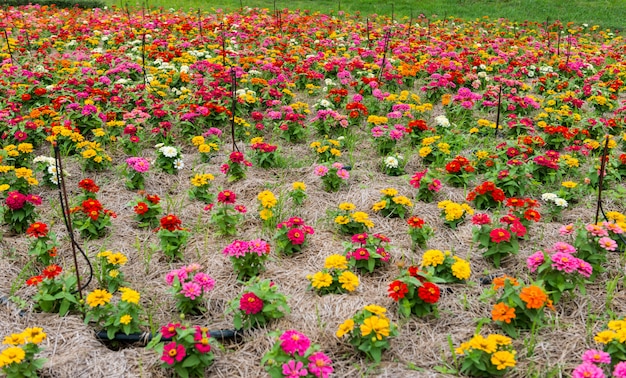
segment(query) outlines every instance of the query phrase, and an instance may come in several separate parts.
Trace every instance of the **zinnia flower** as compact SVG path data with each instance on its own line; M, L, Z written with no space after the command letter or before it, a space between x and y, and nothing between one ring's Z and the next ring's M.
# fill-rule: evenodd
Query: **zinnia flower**
M548 302L548 296L541 288L537 286L532 285L527 287L522 288L520 294L520 299L525 302L528 309L539 309L543 306Z
M89 306L92 307L102 306L110 302L112 295L107 290L97 289L87 295L86 301Z
M397 280L392 282L389 286L388 290L389 296L390 297L396 302L405 297L406 293L408 293L408 287L404 282Z
M605 374L601 368L591 363L585 362L577 366L572 373L572 378L605 378Z
M289 362L282 365L282 373L285 378L295 378L307 376L308 372L304 367L304 365L301 361L290 360Z
M178 344L175 342L170 342L164 346L163 353L161 360L168 364L168 365L172 365L176 362L180 362L186 356L186 352L185 348L182 344Z
M376 339L378 340L382 340L383 336L388 337L390 333L389 322L386 318L377 316L372 316L365 319L360 327L361 332L362 336L367 336L373 332Z
M308 357L309 363L308 368L309 372L319 378L326 378L333 373L334 369L331 365L332 362L328 356L321 352L317 352Z
M258 312L262 311L264 304L262 299L261 299L252 292L247 293L243 294L240 300L240 309L249 315L258 313Z
M498 303L493 307L492 312L492 321L501 321L505 323L510 324L512 319L516 319L515 311L515 307L510 307L504 303Z
M430 282L424 282L418 289L418 297L426 303L431 304L437 303L440 297L440 290L438 286Z
M48 279L52 279L59 275L62 271L61 267L55 264L51 264L45 268L44 269L42 273L44 277Z
M289 230L287 234L287 236L293 245L300 245L304 243L305 239L305 234L301 229L297 228L292 228L294 229Z
M582 358L583 362L598 364L611 364L611 357L609 353L603 351L590 349L583 353Z
M234 204L236 201L236 197L235 193L229 190L225 190L218 193L217 199L219 203L226 204Z
M44 223L38 222L34 222L36 223L31 224L27 230L26 231L26 232L29 236L37 238L44 237L47 235L48 231L47 225Z
M307 336L297 331L293 330L288 330L282 334L279 338L281 342L280 346L284 352L292 356L296 353L303 357L311 343Z
M506 242L510 241L510 237L511 237L510 233L505 229L501 228L495 228L489 233L492 242L495 243Z
M503 370L509 367L514 367L516 364L515 358L515 354L511 352L507 351L500 351L493 353L490 360L493 365L495 365L497 370Z

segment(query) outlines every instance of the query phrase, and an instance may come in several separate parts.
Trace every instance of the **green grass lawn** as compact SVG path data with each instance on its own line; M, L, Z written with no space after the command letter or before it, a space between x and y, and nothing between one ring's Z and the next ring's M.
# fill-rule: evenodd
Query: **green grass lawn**
M564 23L573 22L581 24L597 25L607 28L623 30L626 25L626 0L572 0L568 1L556 0L438 0L426 1L404 0L212 0L147 0L147 4L151 7L194 9L200 8L208 11L221 8L232 11L238 10L241 6L274 9L305 9L325 13L336 13L340 10L352 14L360 12L363 17L373 14L392 16L399 21L407 21L412 13L415 19L421 14L431 19L453 17L472 19L488 16L492 18L505 18L520 22L527 20L540 22L560 20ZM127 4L141 6L142 0L104 0L111 5Z

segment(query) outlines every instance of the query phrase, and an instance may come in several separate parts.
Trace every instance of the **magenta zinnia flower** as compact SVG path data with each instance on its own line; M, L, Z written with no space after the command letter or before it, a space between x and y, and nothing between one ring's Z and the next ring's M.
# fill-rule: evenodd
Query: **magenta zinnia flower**
M545 259L544 255L542 251L537 251L537 252L527 258L527 267L529 268L530 272L535 272L539 266L543 264L545 260Z
M27 197L23 194L17 191L13 191L13 192L8 193L7 197L5 200L5 204L12 210L18 210L22 208L23 207Z
M552 250L555 252L560 252L565 253L572 254L576 253L576 248L569 244L564 242L556 242L553 247Z
M182 285L181 293L186 297L192 300L194 300L198 297L202 295L202 289L200 285L198 283L194 282L187 282Z
M176 344L176 342L170 342L164 346L163 354L161 360L168 364L168 365L172 365L176 362L180 362L186 355L186 351L184 346L180 344Z
M626 378L626 362L621 362L616 365L615 366L613 373L613 377L616 378Z
M279 338L281 342L280 346L284 352L290 355L297 353L301 356L303 356L309 347L311 343L307 336L297 331L293 330L288 330L282 334Z
M611 358L610 354L603 351L591 349L583 353L582 358L583 362L589 363L602 364L607 364L611 363Z
M179 323L169 323L168 325L161 327L161 333L164 338L171 338L175 336L176 334L176 329L181 328L179 329L184 329L186 328Z
M331 367L332 362L330 358L321 352L316 352L309 357L309 362L308 368L309 372L319 378L326 378L335 371L332 366Z
M293 245L300 245L304 243L305 239L305 235L304 231L298 228L292 228L294 229L289 230L287 234L287 236Z
M212 277L205 273L199 272L194 276L193 281L199 285L204 292L209 291L213 289L215 285L215 281Z
M552 255L551 259L553 263L552 268L569 273L571 273L578 268L579 264L579 259L578 259L567 253L557 252Z
M306 376L309 372L304 368L304 364L300 361L290 360L289 362L282 365L282 372L285 378L296 378Z
M590 363L584 362L574 369L572 373L572 378L606 378L601 368L595 365Z

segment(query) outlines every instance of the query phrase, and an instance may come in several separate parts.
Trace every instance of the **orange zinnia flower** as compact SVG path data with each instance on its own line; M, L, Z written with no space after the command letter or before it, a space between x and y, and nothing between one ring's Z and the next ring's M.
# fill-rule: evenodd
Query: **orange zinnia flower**
M542 308L547 301L549 297L545 293L540 287L536 286L529 286L522 289L520 294L520 298L525 302L528 309L538 309Z
M507 276L509 275L505 275L503 276L494 278L492 282L493 286L493 289L497 290L498 289L503 288L505 285L506 280L510 280L509 281L512 286L519 286L519 284L517 280L513 277Z
M510 307L504 303L499 303L493 306L492 313L492 321L501 321L510 324L511 320L516 318L515 311L515 307Z

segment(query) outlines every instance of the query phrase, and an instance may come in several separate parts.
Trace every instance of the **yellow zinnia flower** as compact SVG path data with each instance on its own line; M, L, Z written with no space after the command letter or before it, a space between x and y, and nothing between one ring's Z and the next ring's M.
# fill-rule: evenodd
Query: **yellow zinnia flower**
M496 365L497 370L503 370L509 367L513 367L516 365L515 356L514 352L506 351L499 351L492 354L490 361L495 367Z
M129 303L138 304L140 299L140 293L132 289L124 287L123 287L118 290L122 292L121 299L121 300Z
M345 256L337 254L333 254L333 255L328 256L325 260L324 268L331 269L340 269L344 270L347 269L347 260Z
M24 336L24 341L27 343L31 343L38 344L45 340L47 336L45 332L43 332L43 328L39 327L33 327L31 328L26 328L22 333L23 338Z
M372 206L372 210L377 212L378 211L379 211L386 207L386 201L382 200L376 203Z
M333 280L332 276L330 274L323 272L316 272L311 278L311 283L314 288L319 289L330 286L332 284Z
M381 341L383 336L388 337L390 333L389 322L386 318L382 318L377 316L372 316L365 319L360 327L361 332L362 336L367 336L373 332L376 339Z
M351 292L355 290L358 286L359 284L359 280L358 278L355 274L348 270L346 270L339 276L338 281L342 284L342 288Z
M354 321L351 319L347 319L346 321L339 326L337 331L336 334L337 337L342 337L346 334L350 332L354 329Z
M292 189L295 190L300 190L305 191L306 189L306 185L302 182L295 182L293 183L292 184Z
M335 223L338 224L342 225L347 224L350 222L350 218L347 217L342 215L338 215L334 220Z
M353 203L347 202L342 202L344 203L340 203L338 206L339 209L345 211L351 211L356 209L356 207Z
M382 315L386 313L386 308L376 305L375 305L371 304L373 305L368 305L364 307L365 310L376 315Z
M86 303L91 307L102 306L110 302L112 295L106 290L101 289L97 289L90 293L89 293L86 299Z
M125 265L128 261L127 257L123 254L119 252L115 253L114 253L107 256L107 260L110 264L117 265Z
M123 315L120 319L120 324L127 325L132 321L132 316L128 315Z
M22 348L15 346L4 349L0 355L0 363L4 363L4 366L14 363L18 364L18 363L22 362L25 357L25 352Z
M393 197L397 195L398 193L398 191L396 189L392 188L387 188L380 191L383 195Z

